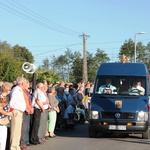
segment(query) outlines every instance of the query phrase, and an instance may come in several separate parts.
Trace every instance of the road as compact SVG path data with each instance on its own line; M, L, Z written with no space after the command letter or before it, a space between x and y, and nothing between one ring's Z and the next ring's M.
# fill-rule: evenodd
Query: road
M127 137L122 137L118 135L114 135L110 137L104 137L100 136L97 138L89 138L88 135L88 124L78 124L74 130L65 131L59 130L56 131L57 137L53 138L48 138L50 139L46 142L42 144L36 145L31 145L30 148L32 150L122 150L136 150L134 149L142 150L146 150L150 148L150 140L142 139L140 134L138 135L130 135Z

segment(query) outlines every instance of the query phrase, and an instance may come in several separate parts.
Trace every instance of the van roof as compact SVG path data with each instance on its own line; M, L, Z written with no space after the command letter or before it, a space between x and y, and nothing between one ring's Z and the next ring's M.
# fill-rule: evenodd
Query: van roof
M137 76L144 76L148 74L148 71L146 65L143 63L127 63L115 62L113 63L102 63L99 68L97 72L97 75L118 75L116 76L122 75L120 76L124 75Z

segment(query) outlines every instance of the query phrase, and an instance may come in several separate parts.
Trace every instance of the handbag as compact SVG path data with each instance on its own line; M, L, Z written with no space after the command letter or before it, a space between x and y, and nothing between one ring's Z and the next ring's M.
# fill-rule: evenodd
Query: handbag
M10 122L9 121L8 117L4 117L6 118L1 118L0 121L0 125L6 125Z

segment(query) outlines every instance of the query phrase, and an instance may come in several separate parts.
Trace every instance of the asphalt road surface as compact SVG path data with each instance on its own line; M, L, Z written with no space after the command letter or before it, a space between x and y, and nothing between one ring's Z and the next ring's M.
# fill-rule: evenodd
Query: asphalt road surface
M89 138L88 135L88 124L84 123L86 124L78 124L75 128L74 130L64 131L66 130L57 130L55 133L58 135L54 138L49 138L47 142L41 143L43 144L33 145L29 146L30 150L148 150L150 147L150 139L146 140L147 139L142 139L140 134L132 135L130 135L126 137L119 135L105 136L101 136L101 135L97 138Z

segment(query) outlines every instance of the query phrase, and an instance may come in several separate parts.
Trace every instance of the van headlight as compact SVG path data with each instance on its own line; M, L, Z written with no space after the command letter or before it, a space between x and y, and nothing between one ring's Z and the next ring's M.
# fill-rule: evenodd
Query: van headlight
M98 115L98 111L91 111L90 116L91 119L98 119L99 118Z
M137 113L139 114L138 115L137 120L140 121L147 121L148 119L148 113L146 112L141 111Z

